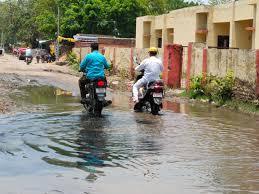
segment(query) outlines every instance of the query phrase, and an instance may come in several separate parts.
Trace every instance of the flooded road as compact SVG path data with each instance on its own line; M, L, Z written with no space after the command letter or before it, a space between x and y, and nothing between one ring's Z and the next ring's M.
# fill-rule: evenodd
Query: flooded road
M161 116L155 116L145 113L133 113L128 97L121 94L113 94L114 105L105 110L103 118L96 118L84 112L82 106L77 103L78 99L63 91L48 87L39 88L25 88L26 94L17 95L16 99L24 103L29 101L33 106L37 106L39 111L0 116L0 193L39 194L51 193L84 194L154 194L161 193L165 194L226 193L259 193L259 121L249 116L221 109L217 109L206 105L194 106L167 102Z

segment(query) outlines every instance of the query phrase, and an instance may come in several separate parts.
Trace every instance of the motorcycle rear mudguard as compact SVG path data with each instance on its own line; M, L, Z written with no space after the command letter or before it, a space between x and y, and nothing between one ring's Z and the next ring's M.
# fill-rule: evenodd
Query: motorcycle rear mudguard
M97 95L98 101L102 101L101 102L105 101L105 96Z

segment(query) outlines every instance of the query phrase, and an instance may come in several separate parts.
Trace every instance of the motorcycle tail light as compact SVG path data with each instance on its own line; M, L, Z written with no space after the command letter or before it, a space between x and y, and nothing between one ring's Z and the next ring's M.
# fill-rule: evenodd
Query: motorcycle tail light
M97 82L97 86L100 87L104 87L105 86L105 82L102 80L101 80Z
M154 88L154 92L157 93L162 93L163 91L163 86L159 85L155 85Z

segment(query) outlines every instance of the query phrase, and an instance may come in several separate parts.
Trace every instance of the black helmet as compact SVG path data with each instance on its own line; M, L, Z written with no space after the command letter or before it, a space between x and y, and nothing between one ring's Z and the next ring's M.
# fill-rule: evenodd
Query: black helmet
M91 49L94 50L99 50L99 44L95 42L96 43L91 43Z

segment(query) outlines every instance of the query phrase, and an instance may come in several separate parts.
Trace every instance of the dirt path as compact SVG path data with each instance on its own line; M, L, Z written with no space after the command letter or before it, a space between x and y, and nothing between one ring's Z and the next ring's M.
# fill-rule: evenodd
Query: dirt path
M33 60L32 64L28 65L23 61L19 60L15 57L10 55L6 55L1 57L0 58L0 74L16 74L21 77L25 77L29 79L31 78L34 79L41 84L45 84L52 85L65 89L71 89L69 90L78 92L77 82L79 78L73 75L72 76L72 71L66 66L58 66L53 64L41 63L37 64L35 60Z
M20 106L10 98L10 95L15 94L20 88L25 86L44 85L48 85L57 87L66 90L71 91L75 95L79 95L78 81L79 77L67 66L58 66L54 64L41 63L37 64L35 58L30 65L26 65L26 63L22 60L18 60L15 56L9 55L5 55L0 57L0 113L10 113L20 111L27 111L28 107L24 106ZM110 87L115 90L122 91L124 95L131 96L131 89L130 80L124 79L114 75L107 77ZM176 102L181 102L186 101L178 97L173 93L171 95L169 90L167 93L168 100Z
M17 107L15 102L9 97L13 92L24 86L37 85L51 85L66 90L72 91L74 95L79 95L78 84L78 77L72 74L72 71L66 66L58 66L53 64L41 63L37 64L35 60L28 66L24 61L19 60L15 57L11 55L5 55L0 57L0 113L12 112L25 108L23 107Z

